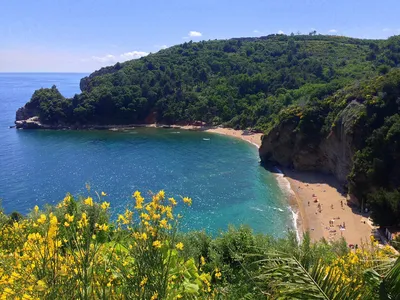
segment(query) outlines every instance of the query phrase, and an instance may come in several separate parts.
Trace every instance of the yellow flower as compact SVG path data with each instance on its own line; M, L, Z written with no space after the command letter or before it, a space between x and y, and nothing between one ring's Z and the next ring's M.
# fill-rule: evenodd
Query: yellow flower
M67 227L71 226L70 225L68 222L64 222L64 226Z
M46 289L46 285L44 281L40 280L38 281L37 282L37 290L42 291L44 291Z
M102 191L101 194L101 196L107 196L107 194L106 193Z
M106 210L108 207L109 209L110 203L108 202L104 202L101 204L101 208L104 210Z
M202 255L200 259L201 261L201 265L204 266L206 264L205 259Z
M136 200L136 204L135 208L138 209L142 209L143 207L144 198L142 197L140 192L139 191L135 191L133 195L133 196Z
M70 203L71 199L71 195L69 194L67 194L65 198L64 197L63 202L64 206L66 206Z
M86 213L82 213L81 219L82 220L78 221L78 226L79 228L86 227L88 225L88 221Z
M7 286L4 290L4 294L2 295L10 295L10 296L14 294L15 294L13 290L8 287ZM6 299L8 298L3 298Z
M164 190L160 190L162 191L159 191L158 196L162 199L164 199L165 195L165 194Z
M183 202L187 204L189 206L191 206L192 202L192 199L187 197L184 197L183 200Z
M176 244L176 248L179 250L183 250L184 246L185 245L181 242L180 242Z
M161 248L162 245L160 241L156 240L157 241L154 241L152 245L153 245L153 247L157 248Z
M153 220L157 220L161 218L161 215L159 214L155 214L152 216Z
M141 237L143 240L147 240L148 238L148 237L146 233L142 233Z
M168 221L166 219L162 219L164 220L159 221L161 229L162 228L167 228L168 226Z
M154 300L158 299L158 292L156 292L152 295L151 300Z
M73 222L74 218L74 216L73 215L65 214L65 216L64 216L67 222L71 222L69 223Z
M53 226L58 224L58 220L56 216L52 216L50 222L51 226L52 224Z
M109 227L107 224L104 224L99 226L99 230L108 231Z
M171 204L171 205L176 206L177 204L176 200L174 198L170 198L168 199Z
M217 279L221 279L222 275L218 268L216 268L215 271L215 276Z
M140 287L144 287L148 280L147 276L145 277L144 277L140 283Z
M84 204L88 205L89 206L93 206L93 201L92 197L89 197L84 200Z
M118 220L116 221L121 222L125 223L126 219L125 219L124 215L120 214L118 216Z
M36 204L34 208L35 213L37 213L39 210L39 208Z
M44 224L45 223L47 218L46 215L43 214L42 213L37 221L39 224Z

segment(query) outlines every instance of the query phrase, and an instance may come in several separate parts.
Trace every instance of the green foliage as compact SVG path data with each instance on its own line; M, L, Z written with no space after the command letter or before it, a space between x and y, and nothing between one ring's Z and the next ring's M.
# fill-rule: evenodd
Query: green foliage
M32 106L39 101L40 118L43 123L94 124L129 124L149 122L176 123L186 123L196 121L203 121L209 124L224 124L231 127L267 129L281 109L293 103L306 103L322 99L354 80L379 73L384 73L397 64L398 56L392 52L397 50L396 40L379 41L375 40L363 40L341 37L309 35L303 36L270 35L266 37L194 42L189 42L169 48L143 58L100 69L81 81L82 93L66 100L52 89L43 89L36 92L31 101Z
M109 218L109 203L104 201L106 194L98 195L99 203L90 197L77 199L68 194L58 206L46 206L42 211L36 206L26 217L16 220L0 211L0 296L4 298L41 299L72 299L209 299L379 299L395 299L399 293L400 259L388 246L382 248L372 244L362 244L358 250L349 250L344 240L329 244L324 240L312 244L308 234L304 235L301 242L297 241L295 233L291 232L286 238L277 240L270 236L254 234L249 227L231 228L214 238L203 232L178 233L179 217L172 214L177 201L166 197L164 192L160 191L147 202L138 191L134 193L135 202L113 221ZM184 203L191 205L191 198L183 198Z
M368 202L372 209L372 216L375 222L383 226L389 226L394 224L398 224L400 217L400 192L396 190L391 192L383 189L382 189L370 194L368 197Z

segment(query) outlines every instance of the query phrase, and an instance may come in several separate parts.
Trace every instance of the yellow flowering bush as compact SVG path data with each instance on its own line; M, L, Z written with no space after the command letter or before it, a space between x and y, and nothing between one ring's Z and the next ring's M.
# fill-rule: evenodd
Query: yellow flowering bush
M216 297L211 285L211 274L200 271L198 263L180 255L185 245L176 237L180 218L174 215L174 208L179 202L174 199L165 197L164 190L152 195L150 200L146 201L139 191L133 194L133 204L119 215L116 222L109 222L110 203L102 200L108 195L103 192L98 196L98 203L91 196L77 200L69 194L57 206L41 211L36 205L26 219L12 220L0 211L0 299L53 299L61 296L70 299L206 299ZM191 205L192 199L185 197L181 202Z
M360 289L365 288L364 283L364 275L366 270L373 268L378 265L389 260L394 260L397 256L397 252L389 246L380 247L376 241L371 237L371 243L363 243L360 248L349 251L346 255L336 257L325 269L327 275L330 271L336 276L345 284L350 284L355 289Z

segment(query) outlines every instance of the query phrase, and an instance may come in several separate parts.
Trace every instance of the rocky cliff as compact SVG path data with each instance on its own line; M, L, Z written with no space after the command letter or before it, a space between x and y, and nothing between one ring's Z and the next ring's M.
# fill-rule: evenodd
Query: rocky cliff
M361 142L358 135L360 130L357 120L360 113L366 109L364 105L353 100L336 118L330 132L326 134L310 139L308 135L299 127L301 118L292 118L284 122L281 122L276 125L263 137L261 146L259 150L260 158L263 163L273 162L286 167L292 167L298 170L317 171L334 175L344 185L347 181L347 176L351 171L353 164L353 157Z

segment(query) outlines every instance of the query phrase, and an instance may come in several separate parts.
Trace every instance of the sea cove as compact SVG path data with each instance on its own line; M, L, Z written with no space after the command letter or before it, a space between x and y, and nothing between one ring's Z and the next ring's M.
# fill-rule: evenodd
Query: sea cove
M136 189L147 195L147 191L157 191L164 188L172 197L189 196L193 198L193 206L185 211L186 229L205 230L213 234L227 228L228 224L238 225L243 224L249 225L257 232L267 233L277 236L284 236L287 229L292 226L291 213L287 204L285 192L281 190L274 176L259 165L258 151L256 147L239 139L208 133L171 129L139 128L121 132L103 131L33 131L8 129L15 117L15 108L24 104L36 88L56 85L65 96L71 96L79 91L79 80L86 74L0 74L1 128L0 167L2 171L0 175L0 195L6 212L18 211L24 214L36 204L42 207L46 204L53 204L62 199L67 191L75 195L87 193L85 184L90 183L91 193L105 191L114 210L119 212L132 202L131 195Z

